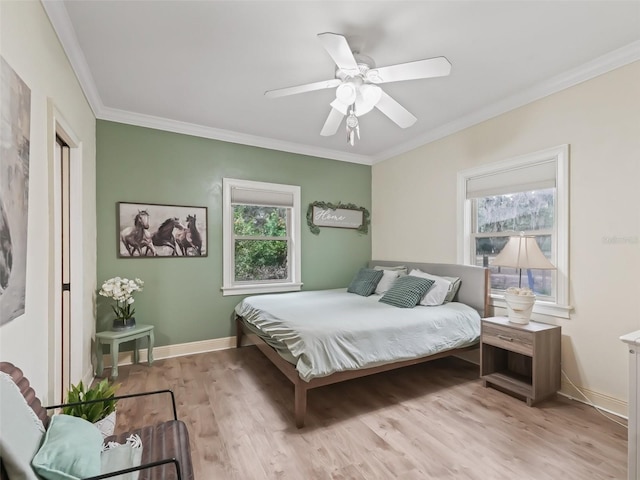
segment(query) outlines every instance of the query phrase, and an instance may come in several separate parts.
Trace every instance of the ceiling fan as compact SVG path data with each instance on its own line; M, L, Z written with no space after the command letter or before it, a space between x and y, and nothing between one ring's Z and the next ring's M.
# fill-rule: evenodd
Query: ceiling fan
M337 66L334 79L327 80L296 86L266 91L264 96L274 98L336 87L336 98L329 104L332 108L320 134L324 136L330 136L336 133L344 117L346 116L347 140L350 144L354 145L354 133L359 137L358 117L368 113L375 107L402 128L408 128L418 119L380 88L379 84L408 80L437 77L449 75L451 68L450 62L444 57L438 57L377 68L374 61L369 57L352 51L344 35L326 32L318 34L318 38Z

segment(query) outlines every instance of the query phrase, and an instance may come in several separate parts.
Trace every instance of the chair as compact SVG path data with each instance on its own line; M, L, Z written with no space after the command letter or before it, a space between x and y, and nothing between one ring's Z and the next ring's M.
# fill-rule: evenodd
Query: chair
M175 400L173 393L169 390L158 391L116 396L115 399L142 397L150 395L169 395L172 402L174 419L151 426L146 426L124 433L106 438L105 442L113 442L124 443L129 435L136 434L140 436L143 447L141 465L90 477L85 480L98 480L132 472L139 471L139 480L194 480L190 449L188 431L184 422L177 419ZM7 362L0 362L0 371L8 374L19 389L27 404L46 429L50 426L49 410L77 404L55 405L46 408L42 406L28 380L20 369ZM0 417L4 415L15 416L19 413L33 415L25 408L26 412L3 411L7 408L4 401L0 403ZM4 465L0 449L0 480L11 480ZM10 445L13 439L6 437L13 432L7 430L0 432L2 443ZM79 403L95 403L99 400Z

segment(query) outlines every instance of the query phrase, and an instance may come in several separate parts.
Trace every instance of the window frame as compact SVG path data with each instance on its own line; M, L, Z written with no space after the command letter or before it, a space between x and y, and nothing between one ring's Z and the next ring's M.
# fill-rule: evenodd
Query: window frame
M556 301L550 301L537 299L532 312L562 318L570 318L571 307L569 301L569 145L565 144L540 151L501 161L488 164L458 172L457 179L457 195L458 229L457 259L459 263L468 264L475 264L472 260L472 242L474 238L472 234L474 222L472 200L467 199L467 182L472 179L488 175L496 174L548 161L555 161L556 169L556 186L554 232L553 248L555 249L556 283ZM503 294L490 292L490 304L496 307L506 308Z
M301 276L301 197L299 186L227 178L223 178L223 283L222 288L223 296L265 293L275 293L301 290L302 285ZM288 278L283 280L241 281L235 281L235 242L236 238L234 230L234 205L232 201L232 188L234 188L279 194L287 194L292 196L294 205L287 207L287 237L276 237L277 241L286 239L288 243ZM269 240L265 236L263 240Z

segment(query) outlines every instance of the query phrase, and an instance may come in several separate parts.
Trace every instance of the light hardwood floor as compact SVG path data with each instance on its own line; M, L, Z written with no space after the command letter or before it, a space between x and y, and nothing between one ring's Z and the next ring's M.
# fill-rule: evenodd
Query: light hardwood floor
M561 398L544 402L530 409L524 402L492 389L483 388L478 377L478 367L458 359L448 358L309 391L307 426L299 431L293 424L293 385L253 346L238 350L228 350L157 361L150 367L144 364L121 367L118 382L122 384L120 393L166 388L172 388L176 395L179 417L188 425L197 480L324 479L473 479L565 480L626 479L626 429L609 421L590 407ZM171 414L160 400L146 401L123 400L119 403L117 431L165 419Z

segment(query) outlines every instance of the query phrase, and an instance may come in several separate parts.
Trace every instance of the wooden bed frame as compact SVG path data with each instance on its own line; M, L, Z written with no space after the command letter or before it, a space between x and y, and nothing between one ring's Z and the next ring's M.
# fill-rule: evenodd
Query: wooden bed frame
M304 427L307 404L307 391L311 389L417 364L475 349L475 345L457 349L452 349L427 356L363 369L337 372L325 377L314 378L307 382L301 379L294 365L285 360L270 346L260 337L246 328L241 317L236 316L237 336L236 348L241 348L244 336L249 341L245 344L253 344L293 383L295 392L294 411L296 427L300 428ZM414 267L436 275L461 277L461 285L455 300L471 306L479 312L481 317L485 317L488 312L489 284L489 268L463 265L443 264L431 264L395 261L371 261L370 266L385 266L406 265L410 272Z

